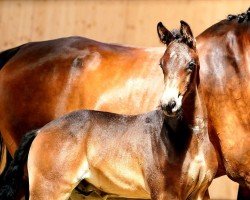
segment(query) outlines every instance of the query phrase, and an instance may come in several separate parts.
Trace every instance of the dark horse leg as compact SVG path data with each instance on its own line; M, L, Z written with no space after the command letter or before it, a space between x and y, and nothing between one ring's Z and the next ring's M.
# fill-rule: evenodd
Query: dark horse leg
M239 186L237 200L249 200L250 198L250 189L246 188L248 187Z

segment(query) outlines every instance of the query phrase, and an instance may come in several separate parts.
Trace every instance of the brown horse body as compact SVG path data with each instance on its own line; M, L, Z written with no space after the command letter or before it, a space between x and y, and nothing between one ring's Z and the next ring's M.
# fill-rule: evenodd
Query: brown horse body
M125 47L101 43L78 37L74 37L45 42L26 44L5 64L0 73L0 130L9 151L13 154L23 134L29 130L38 128L55 118L76 109L95 109L120 113L135 114L144 112L154 109L158 104L158 100L162 92L163 84L161 70L157 66L164 49L158 48L152 48L146 49ZM202 97L205 102L208 111L209 129L210 137L216 147L221 163L219 176L225 172L233 179L249 187L249 169L250 163L249 146L249 125L250 119L249 106L249 68L249 52L250 36L249 22L239 23L235 20L231 21L224 20L210 28L197 37L198 50L201 64L200 75L200 86L203 91Z
M136 114L149 111L155 108L158 104L160 93L158 87L163 85L162 74L158 66L160 57L163 53L165 49L161 49L161 54L142 49L130 48L104 44L83 38L76 37L41 43L33 43L23 46L19 51L3 68L0 75L1 83L1 105L3 121L0 122L4 139L12 156L22 136L26 131L40 127L55 118L69 112L80 108L93 109L98 109L108 111L114 110L118 113ZM152 80L156 85L151 85ZM115 102L121 102L120 106ZM148 95L149 100L146 99Z
M187 127L183 126L183 122L177 125L182 128L177 131L169 127L171 124L171 120L166 120L162 111L154 111L147 114L132 116L125 116L92 111L78 111L51 123L38 131L38 135L33 142L29 155L28 166L30 190L30 199L66 199L79 182L84 179L109 195L119 197L149 199L203 199L203 198L208 187L215 175L217 169L215 152L206 132L202 133L190 133Z
M190 27L185 22L181 22L181 29L182 37L176 40L172 37L161 60L164 77L163 93L160 105L162 109L139 115L121 115L105 112L86 110L76 111L51 122L32 134L36 135L33 142L22 142L20 148L16 151L14 160L10 168L23 168L18 164L18 160L23 159L27 153L23 153L25 144L31 145L28 158L28 165L30 200L41 199L51 199L55 200L67 199L80 181L85 180L109 195L121 197L159 200L164 199L204 199L209 185L216 174L218 165L216 152L208 136L206 110L200 96L199 83L198 79L199 65L195 44L189 47L185 37L193 37ZM179 90L181 101L176 103L182 106L182 112L178 111L178 115L174 116L172 111L168 110L168 94L174 89ZM163 25L159 26L162 30L168 31ZM10 179L11 169L6 178ZM175 110L175 105L171 104L171 109ZM175 88L172 87L175 81Z
M203 89L203 98L206 104L210 126L209 130L211 139L213 140L217 148L228 176L234 180L250 187L250 140L249 136L250 132L250 62L250 26L249 22L239 24L235 21L224 21L214 26L213 29L209 29L198 37L198 47L201 67L200 72L201 86Z

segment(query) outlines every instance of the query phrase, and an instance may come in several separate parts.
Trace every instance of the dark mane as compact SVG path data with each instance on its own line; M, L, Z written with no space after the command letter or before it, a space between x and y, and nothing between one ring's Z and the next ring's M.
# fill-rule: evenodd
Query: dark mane
M176 29L173 29L171 32L174 37L175 40L182 40L183 35L182 37L180 30Z
M249 27L248 24L250 20L250 7L246 12L238 15L229 15L227 19L222 20L215 24L209 27L196 37L196 38L198 41L204 39L214 41L214 40L218 40L218 37L222 37L221 38L226 40L228 39L227 35L231 33L230 32L234 31L241 32L243 35L243 32L248 31ZM212 36L217 36L215 37L210 37ZM203 43L204 45L206 44L204 43Z
M179 32L181 31L177 29L173 29L171 32L173 36L175 41L180 42L187 44L190 48L194 48L191 46L190 45L188 38L187 38L181 34L183 33Z
M238 22L238 23L242 23L245 22L250 21L250 8L247 8L249 9L245 12L237 15L231 15L233 14L228 15L227 19L230 21L235 20L239 21Z

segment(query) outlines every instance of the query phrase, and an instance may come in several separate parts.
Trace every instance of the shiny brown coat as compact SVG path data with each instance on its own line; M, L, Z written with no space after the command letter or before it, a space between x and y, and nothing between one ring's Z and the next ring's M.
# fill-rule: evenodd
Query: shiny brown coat
M76 185L81 181L85 180L109 195L121 197L159 200L172 199L189 199L196 200L205 199L206 192L216 173L218 164L215 150L209 138L207 124L206 109L201 98L198 79L199 63L194 41L191 45L184 39L188 37L194 39L189 25L185 22L181 21L182 40L172 37L161 60L161 66L164 77L164 89L160 105L161 109L138 115L121 115L105 112L86 110L76 111L51 122L38 130L29 152L28 161L28 167L30 191L30 200L41 199L67 199ZM165 103L171 90L178 88L169 87L169 82L180 82L182 86L185 79L184 85L188 85L187 89L180 92L181 101L176 103L183 106L181 115L169 116ZM171 34L160 22L157 31ZM174 76L181 73L183 76ZM17 152L23 151L21 147ZM175 110L173 104L171 109Z
M161 76L161 71L158 66L160 57L165 48L134 48L102 43L79 37L70 37L51 41L25 44L20 49L4 66L0 73L0 130L9 151L13 154L23 134L28 130L38 128L55 118L71 111L82 108L109 111L120 113L135 114L149 111L157 107L163 83ZM250 108L249 61L250 30L249 22L239 23L235 20L231 21L223 20L210 28L197 37L198 50L201 64L200 73L200 84L204 93L202 97L205 101L208 112L210 138L216 147L221 164L218 176L225 173L231 178L249 187L250 146L249 135Z

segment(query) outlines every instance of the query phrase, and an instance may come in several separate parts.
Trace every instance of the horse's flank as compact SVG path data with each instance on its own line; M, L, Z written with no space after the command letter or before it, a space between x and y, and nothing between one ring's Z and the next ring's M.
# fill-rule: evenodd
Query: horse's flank
M3 134L9 150L13 154L17 144L13 141L20 141L22 133L35 127L39 127L57 117L76 109L82 108L103 110L110 111L116 110L117 113L126 113L133 114L142 113L150 110L158 106L159 92L159 88L162 84L162 74L158 66L160 54L159 48L151 49L139 49L99 43L94 41L78 37L60 39L43 43L32 43L23 46L21 51L8 62L1 71L0 78L3 84L0 93L4 98L0 100L3 104L8 103L12 107L2 106L4 116L1 121L2 132L10 134ZM6 125L13 121L14 113L6 111L15 110L15 119L26 119L22 125L18 122L13 124L14 126L10 127ZM20 104L15 103L18 95ZM11 134L17 130L18 134ZM146 97L150 94L150 99ZM35 86L31 89L30 85ZM128 113L128 107L131 108ZM152 80L155 84L151 84Z

